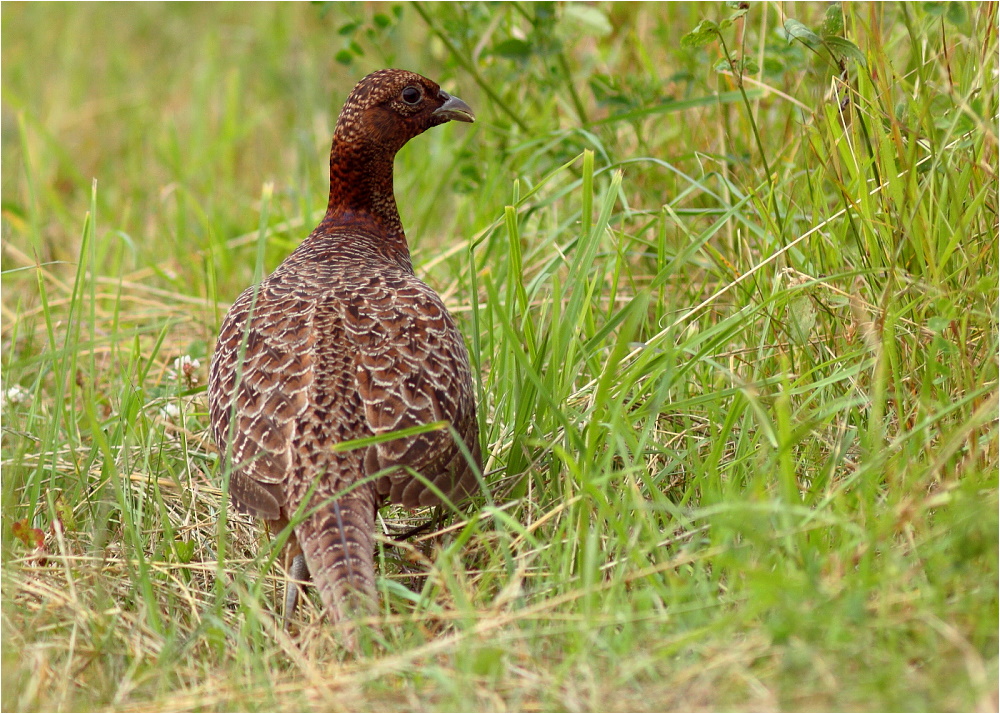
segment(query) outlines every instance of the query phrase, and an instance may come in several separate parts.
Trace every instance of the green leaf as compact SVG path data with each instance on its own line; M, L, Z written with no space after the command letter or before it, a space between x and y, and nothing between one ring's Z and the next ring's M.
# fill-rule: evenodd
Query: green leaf
M951 318L936 316L928 318L927 327L931 330L937 333L940 333L950 326L951 322Z
M361 22L350 22L341 26L338 30L338 35L345 36L353 34L358 27L360 26Z
M765 55L764 60L764 65L763 67L765 74L772 75L777 75L783 72L785 68L785 65L781 59L773 55Z
M532 47L529 43L523 40L515 38L511 38L500 42L493 47L492 53L497 56L513 59L522 60L527 58L531 55Z
M720 58L717 62L713 67L714 70L718 72L729 72L735 69L730 61L725 58Z
M54 504L54 509L58 518L61 522L65 531L74 531L78 528L72 508L66 502L61 493L56 498Z
M789 17L784 24L784 29L789 38L789 43L793 38L799 40L807 44L817 44L821 43L821 38L815 33L799 21Z
M381 13L378 13L373 16L373 21L380 29L384 29L392 24L392 20L386 15Z
M732 72L740 74L755 74L759 72L759 67L756 61L752 58L745 58L730 63L727 59L722 58L714 65L713 69L718 72Z
M556 9L556 3L550 0L533 3L535 15L534 22L538 28L538 23L551 23L555 17Z
M613 28L609 20L603 11L596 7L579 3L568 3L564 6L563 19L571 22L577 27L573 28L586 35L602 37L612 34Z
M826 46L834 50L843 57L854 61L863 66L866 66L866 59L864 53L852 42L844 38L837 36L824 36L823 41Z
M844 28L842 7L840 3L833 3L827 8L824 19L818 31L822 36L833 35L841 35Z
M708 20L702 20L691 32L683 36L681 40L682 47L696 48L704 46L713 40L719 33L718 25L714 21Z
M335 60L339 63L345 65L350 65L353 61L353 56L351 52L347 49L343 49L336 53Z
M186 540L184 541L175 541L174 546L175 552L180 563L191 563L195 549L195 545L194 541Z
M505 659L508 653L506 649L495 646L482 645L474 651L471 657L471 670L481 677L488 678L498 678L505 669Z
M810 297L804 293L799 293L789 301L787 306L789 317L789 321L792 327L792 336L796 338L800 344L807 345L817 320L817 312Z
M964 24L966 21L966 12L964 7L961 3L955 2L948 2L945 17L948 22L954 25Z

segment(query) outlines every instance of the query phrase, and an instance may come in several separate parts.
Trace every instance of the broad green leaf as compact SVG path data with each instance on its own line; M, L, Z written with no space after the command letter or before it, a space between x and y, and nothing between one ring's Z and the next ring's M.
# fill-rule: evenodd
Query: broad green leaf
M956 2L948 2L945 17L948 22L954 25L959 25L965 23L966 19L966 11L963 4Z
M515 38L511 38L498 43L493 49L493 54L510 59L516 59L520 60L525 59L531 55L531 45L527 42L523 40Z
M732 64L729 60L725 58L720 58L716 63L713 68L716 72L728 72L736 70L732 65Z
M708 20L703 20L689 33L683 36L681 40L681 46L686 47L698 48L705 45L712 41L719 33L718 25L714 21Z
M822 41L819 36L799 21L789 17L785 22L783 27L789 38L789 42L794 38L809 44L818 44Z
M866 59L863 53L853 42L838 36L824 36L823 41L828 47L832 48L843 57L854 61L863 66L866 66Z
M823 36L832 35L841 35L844 29L843 18L843 11L840 3L833 3L827 8L823 22L817 31Z
M603 11L596 7L579 3L568 3L564 6L563 19L572 22L583 34L601 37L611 34L613 28L609 20Z

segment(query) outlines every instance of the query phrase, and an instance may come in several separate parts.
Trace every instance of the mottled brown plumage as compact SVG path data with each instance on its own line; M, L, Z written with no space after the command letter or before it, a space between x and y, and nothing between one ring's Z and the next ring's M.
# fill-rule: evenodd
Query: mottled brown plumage
M229 494L236 508L272 522L276 530L296 522L287 553L293 557L301 553L331 619L338 622L351 613L371 611L375 598L374 554L374 512L386 500L412 508L441 503L436 489L454 502L476 490L475 473L447 428L346 451L334 451L335 444L443 420L453 424L480 469L481 461L470 365L462 338L438 294L414 276L392 189L393 156L411 138L448 120L474 121L470 108L422 76L401 70L382 70L365 77L350 94L337 123L331 152L329 204L323 221L272 274L240 295L224 319L210 370L209 397L212 426L230 476ZM285 615L295 608L295 589L290 591ZM435 485L432 489L401 466L410 468ZM304 576L301 556L292 570Z

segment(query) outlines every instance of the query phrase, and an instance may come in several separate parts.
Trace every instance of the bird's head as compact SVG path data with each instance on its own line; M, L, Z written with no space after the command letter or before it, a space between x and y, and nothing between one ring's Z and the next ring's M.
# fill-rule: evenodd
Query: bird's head
M369 74L358 83L349 96L340 114L335 132L335 140L396 153L410 139L432 127L451 121L475 122L474 114L465 102L445 92L434 82L416 73L397 69L385 69Z

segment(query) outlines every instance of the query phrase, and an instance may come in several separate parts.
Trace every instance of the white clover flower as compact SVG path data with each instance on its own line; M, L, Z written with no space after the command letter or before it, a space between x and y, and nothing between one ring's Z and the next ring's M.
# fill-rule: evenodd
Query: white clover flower
M171 368L167 369L167 374L170 379L184 382L190 387L196 386L200 380L198 372L201 366L200 360L193 358L189 355L184 355L175 359Z
M31 392L20 385L15 384L0 391L0 409L4 409L9 405L15 406L28 403L32 396Z
M180 416L181 411L178 403L174 401L170 401L159 408L159 415L167 419L173 419Z

